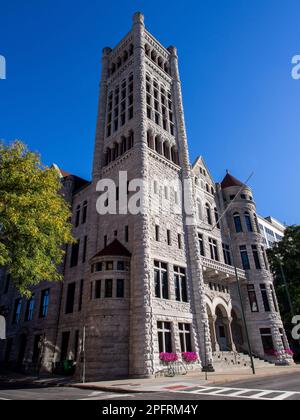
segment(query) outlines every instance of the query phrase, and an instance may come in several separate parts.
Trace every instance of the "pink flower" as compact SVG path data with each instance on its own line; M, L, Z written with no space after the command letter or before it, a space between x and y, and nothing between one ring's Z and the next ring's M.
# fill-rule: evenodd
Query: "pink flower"
M193 352L184 352L183 354L182 352L182 357L185 362L190 363L196 362L198 360L198 356L197 353Z
M174 362L178 360L178 355L175 353L160 353L160 360L166 363Z

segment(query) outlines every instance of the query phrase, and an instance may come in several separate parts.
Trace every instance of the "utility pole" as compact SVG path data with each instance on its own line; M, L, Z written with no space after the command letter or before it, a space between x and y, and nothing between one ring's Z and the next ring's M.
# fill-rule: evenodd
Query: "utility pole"
M82 348L82 360L83 364L82 371L82 383L84 384L86 380L86 356L85 352L86 346L86 328L84 325L83 330Z

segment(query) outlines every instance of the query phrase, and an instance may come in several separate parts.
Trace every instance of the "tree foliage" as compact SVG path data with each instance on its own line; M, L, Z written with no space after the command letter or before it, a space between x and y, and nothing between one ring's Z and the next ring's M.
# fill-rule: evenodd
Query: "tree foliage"
M272 249L268 250L268 256L272 272L274 273L276 290L280 306L281 311L287 331L292 331L291 318L292 318L287 297L287 293L282 274L281 265L287 282L291 297L293 308L296 315L300 314L300 226L289 226L286 230L283 240L276 244Z
M69 206L61 193L61 182L56 170L47 167L42 164L38 155L29 151L27 147L20 141L15 141L10 147L0 142L0 267L5 267L7 272L11 274L15 286L22 295L30 295L30 288L42 281L57 281L63 279L58 269L64 258L64 245L73 242L71 231Z

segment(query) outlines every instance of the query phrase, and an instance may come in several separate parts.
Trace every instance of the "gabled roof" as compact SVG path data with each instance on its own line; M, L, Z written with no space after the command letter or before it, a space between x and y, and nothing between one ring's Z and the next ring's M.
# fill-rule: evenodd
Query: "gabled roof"
M192 169L195 171L199 166L203 166L205 169L209 177L214 184L215 182L209 169L203 157L204 156L198 156L195 160L193 164L192 165Z
M115 240L95 255L94 255L92 259L97 258L95 257L110 256L120 256L131 257L131 254L126 247L122 244L116 239Z
M222 190L230 187L240 187L244 186L244 184L236 178L232 176L228 171L225 177L221 183Z

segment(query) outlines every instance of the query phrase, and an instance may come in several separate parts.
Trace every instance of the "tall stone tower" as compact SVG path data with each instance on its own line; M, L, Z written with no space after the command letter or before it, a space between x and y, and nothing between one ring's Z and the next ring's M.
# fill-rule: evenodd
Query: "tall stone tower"
M145 28L143 15L137 12L133 18L132 31L112 50L106 47L103 51L102 72L93 171L93 186L94 196L91 213L91 231L89 235L89 253L93 267L102 262L102 272L91 270L91 297L96 282L115 276L117 281L118 274L103 270L109 256L117 265L122 255L116 255L115 248L122 244L130 254L129 274L125 288L125 300L115 300L113 305L101 304L89 305L86 315L86 324L95 325L96 316L99 321L99 329L104 335L94 336L87 345L92 351L94 364L101 368L101 356L96 355L108 341L116 341L112 329L117 322L122 344L110 348L112 375L114 367L119 373L140 376L152 375L157 369L160 352L200 351L202 358L208 365L212 363L209 329L204 300L204 289L194 217L194 206L192 190L192 178L189 160L176 47L164 48ZM117 186L117 204L125 188L128 202L132 195L129 182L135 179L143 181L145 190L144 211L135 215L118 208L116 215L100 215L95 212L99 192L95 192L98 181L110 178ZM182 216L183 204L181 185L183 181L187 205L191 210L188 215ZM107 360L104 368L106 376L110 370ZM180 212L164 211L167 207L172 209L177 207ZM112 352L119 360L113 360ZM112 249L107 254L106 247Z

